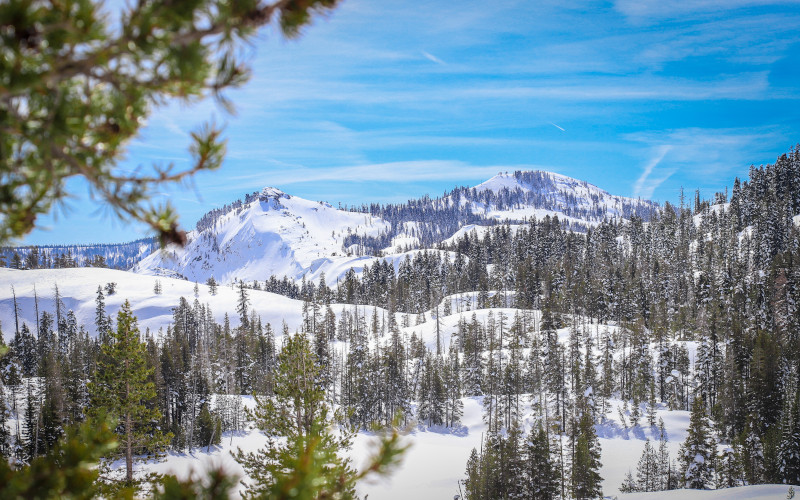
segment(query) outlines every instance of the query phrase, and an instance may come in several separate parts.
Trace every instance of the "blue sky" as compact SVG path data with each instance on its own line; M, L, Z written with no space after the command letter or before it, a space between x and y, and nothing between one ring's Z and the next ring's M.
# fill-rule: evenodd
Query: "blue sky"
M588 181L614 194L675 201L681 188L710 195L746 175L750 164L769 163L800 141L800 1L714 1L622 0L614 2L437 1L405 2L346 0L334 12L315 21L298 40L284 41L272 31L263 32L247 51L255 76L244 88L228 94L239 111L232 117L211 101L190 106L174 105L154 110L143 133L131 145L123 168L170 162L187 167L189 133L210 119L224 125L229 151L223 169L197 176L192 187L163 192L178 208L183 225L189 229L204 212L269 184L297 196L334 203L397 202L427 194L439 195L457 185L474 185L503 170L546 169ZM146 228L122 223L89 199L87 190L78 180L69 183L76 197L42 222L51 228L28 236L23 244L127 241L147 234Z

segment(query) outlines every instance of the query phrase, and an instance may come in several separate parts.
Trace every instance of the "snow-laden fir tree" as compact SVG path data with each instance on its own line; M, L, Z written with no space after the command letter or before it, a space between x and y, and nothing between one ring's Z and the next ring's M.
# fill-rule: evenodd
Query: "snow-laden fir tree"
M697 396L692 407L689 426L686 441L681 445L679 456L684 487L690 489L714 489L716 448L716 443L702 398Z

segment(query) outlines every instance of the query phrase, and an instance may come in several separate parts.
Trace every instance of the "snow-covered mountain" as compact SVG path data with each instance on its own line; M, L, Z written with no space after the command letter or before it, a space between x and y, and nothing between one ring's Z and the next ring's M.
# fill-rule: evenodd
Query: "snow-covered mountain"
M516 172L512 173L501 173L473 188L465 197L461 203L471 205L472 212L497 220L516 220L535 217L541 219L548 215L557 216L575 226L593 226L607 218L622 218L627 219L634 215L646 218L659 206L651 201L611 195L597 186L556 173L539 171Z
M659 207L655 202L615 196L591 184L558 174L540 171L501 173L474 187L458 187L438 198L423 197L400 204L371 204L342 210L323 202L309 201L269 187L206 213L188 235L186 248L170 247L162 251L153 237L122 244L25 247L0 248L0 259L13 268L61 267L103 265L147 275L168 276L202 282L213 276L219 282L265 280L272 276L319 281L323 273L329 283L333 283L352 268L357 272L382 257L396 265L419 249L430 249L451 243L467 230L476 229L479 233L498 223L522 224L534 218L557 217L567 229L582 232L608 218L629 218L634 215L647 219Z
M141 274L170 275L203 282L212 276L220 282L230 282L236 279L249 280L264 280L273 275L298 279L308 273L314 273L324 266L330 266L334 261L353 260L356 249L347 245L348 237L354 235L365 237L377 236L389 230L389 225L380 219L366 214L339 210L324 202L315 202L289 195L275 188L264 188L259 194L249 197L236 208L220 215L211 222L188 233L188 244L184 248L172 247L154 252L133 267L133 271Z
M154 251L135 265L132 270L142 274L171 276L202 282L213 276L218 281L226 283L236 280L264 280L273 275L298 280L303 278L318 281L324 272L328 282L333 283L351 268L358 271L380 257L393 261L396 267L412 250L445 242L465 227L491 226L500 222L520 223L530 219L558 216L570 229L583 231L607 218L627 218L635 214L646 218L658 207L656 203L611 195L591 184L554 173L534 171L528 172L501 173L473 188L456 188L444 197L433 199L426 197L399 205L374 205L348 210L337 209L327 203L306 200L269 187L206 215L189 234L187 247Z

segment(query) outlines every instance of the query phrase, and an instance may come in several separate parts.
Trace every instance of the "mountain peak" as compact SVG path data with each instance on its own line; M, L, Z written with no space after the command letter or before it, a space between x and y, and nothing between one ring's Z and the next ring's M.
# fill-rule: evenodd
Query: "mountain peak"
M268 186L269 187L265 187L261 190L260 197L261 201L267 201L270 199L277 199L275 200L282 198L289 199L292 197L281 190L277 188Z

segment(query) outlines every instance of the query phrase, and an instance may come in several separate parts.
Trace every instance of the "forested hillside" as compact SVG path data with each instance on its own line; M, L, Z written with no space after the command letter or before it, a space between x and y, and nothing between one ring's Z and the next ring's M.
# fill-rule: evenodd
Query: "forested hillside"
M145 238L126 243L112 244L53 245L34 246L0 247L0 262L12 269L52 269L75 267L106 267L125 270L129 269L142 258L157 250L159 245L155 238Z

